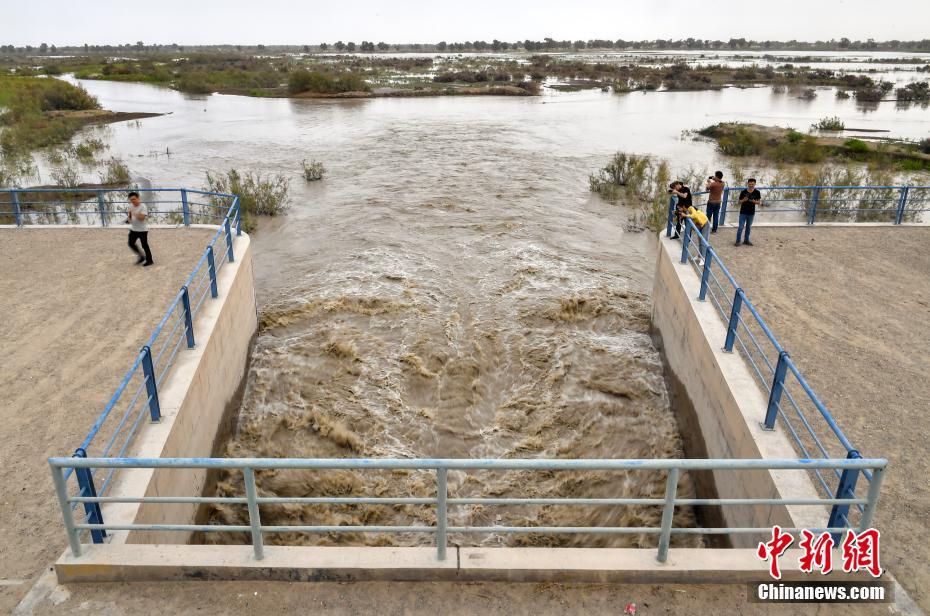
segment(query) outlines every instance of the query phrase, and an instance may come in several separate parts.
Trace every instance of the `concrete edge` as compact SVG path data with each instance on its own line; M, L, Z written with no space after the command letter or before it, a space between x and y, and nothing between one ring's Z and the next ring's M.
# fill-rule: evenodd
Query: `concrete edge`
M210 580L342 581L465 581L635 583L713 583L726 584L770 580L767 563L758 558L754 549L671 548L666 564L657 562L655 549L607 548L449 548L446 560L438 561L435 547L358 547L266 546L264 560L255 561L251 546L213 545L101 545L88 545L84 554L76 560L66 551L54 566L60 583ZM788 550L780 561L784 581L810 579L810 575L797 570L800 550ZM831 581L866 580L868 575L833 572Z

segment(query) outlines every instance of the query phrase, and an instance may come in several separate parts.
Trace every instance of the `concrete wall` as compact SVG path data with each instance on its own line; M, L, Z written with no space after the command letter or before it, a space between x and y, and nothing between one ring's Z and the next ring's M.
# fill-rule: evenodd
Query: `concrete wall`
M774 431L765 431L759 426L765 415L767 399L740 355L722 351L727 329L712 301L697 301L701 281L689 264L680 264L680 243L663 237L659 244L653 295L653 326L661 341L668 366L681 384L693 407L697 425L709 458L799 458L778 425ZM817 498L818 494L805 471L713 471L713 478L719 498ZM767 527L776 524L789 527L824 527L827 517L827 508L822 506L723 506L720 511L729 527ZM759 541L755 536L735 534L731 536L734 547L753 547Z
M190 350L181 349L168 379L159 392L162 417L160 422L148 425L139 433L132 455L136 457L210 457L227 414L237 402L240 389L246 375L250 347L258 328L249 237L244 234L236 238L234 246L235 261L224 266L218 275L219 298L205 300L194 324L196 347ZM131 496L197 496L202 495L207 476L205 469L128 469L121 471L110 495ZM104 507L103 516L108 524L155 524L159 523L194 524L198 507L193 504L121 504ZM162 532L116 531L110 543L187 543L191 535L185 532Z

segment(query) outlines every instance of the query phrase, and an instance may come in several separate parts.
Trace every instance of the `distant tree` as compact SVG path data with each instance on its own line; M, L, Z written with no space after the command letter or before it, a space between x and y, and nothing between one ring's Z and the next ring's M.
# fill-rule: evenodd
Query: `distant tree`
M587 46L586 45L585 41L581 40L575 40L572 45L574 49L579 50L583 49Z
M437 45L436 47L438 51L442 52L446 51L447 47L447 43L444 41L440 41Z
M389 50L390 46L390 45L382 41L377 44L377 48L381 51L385 51Z
M329 47L328 43L326 43L324 42L319 45L321 51L327 51Z
M349 42L346 47L349 52L354 52L356 49L356 44L353 42Z
M48 52L48 46L46 43L42 43L39 48L40 53L44 54Z
M50 52L54 54L57 52L57 48L54 44L50 46Z
M844 37L840 39L839 43L839 47L842 48L849 48L851 42L849 38Z
M264 51L266 48L267 47L263 44L259 44L258 43L257 48L260 51Z
M335 43L335 47L337 51L342 52L346 47L345 43L344 43L340 40Z
M138 51L142 51L146 48L143 41L137 41L135 45L135 49Z
M310 53L310 46L308 45L303 45L302 49L304 53Z

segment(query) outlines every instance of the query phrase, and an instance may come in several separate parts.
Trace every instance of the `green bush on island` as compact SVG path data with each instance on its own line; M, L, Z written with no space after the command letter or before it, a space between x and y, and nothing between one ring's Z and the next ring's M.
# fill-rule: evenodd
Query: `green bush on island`
M255 216L276 216L284 213L291 207L288 199L289 187L289 179L281 174L264 176L260 173L247 172L242 174L234 168L224 172L207 172L205 191L238 195L243 226L248 232L256 227ZM226 207L231 205L227 198L211 197L211 203Z
M0 149L8 156L15 152L21 152L64 142L72 137L82 123L65 112L99 109L99 102L82 88L57 79L14 76L0 76L0 107L5 109L0 116L0 126L5 127L0 136Z
M859 139L852 138L845 141L844 145L849 152L856 154L866 154L871 150L866 142Z
M363 78L358 74L350 72L340 73L328 73L320 71L313 71L301 69L291 72L288 78L288 92L292 94L299 94L309 92L323 94L336 94L348 92L366 92L371 90Z
M837 115L832 117L826 117L821 119L818 123L814 125L815 128L822 131L841 131L845 130L845 124Z

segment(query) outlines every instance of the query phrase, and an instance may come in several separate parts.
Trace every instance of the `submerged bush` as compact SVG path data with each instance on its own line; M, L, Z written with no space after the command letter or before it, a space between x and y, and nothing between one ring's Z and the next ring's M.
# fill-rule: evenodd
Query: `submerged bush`
M306 92L325 94L335 94L347 92L369 91L369 87L362 76L356 73L349 72L341 73L330 73L300 69L290 73L288 80L288 91L292 94L298 94Z
M816 129L824 131L841 131L845 130L845 124L837 115L832 117L826 117L821 119L818 123L814 125Z
M636 211L632 220L656 232L664 226L667 219L669 172L667 163L645 156L617 152L608 163L596 173L589 176L589 189L612 202L625 198Z
M321 162L312 159L308 162L306 159L302 161L303 174L306 181L315 181L320 180L324 177L325 169Z
M254 216L275 216L285 213L289 207L288 195L289 191L289 179L280 174L264 176L260 173L247 172L243 174L234 168L224 172L207 172L205 191L238 195L242 215L243 227L250 231L255 228ZM215 205L231 205L225 198L210 197Z
M113 185L125 185L130 183L131 177L128 166L121 160L115 157L112 157L104 163L103 169L100 173L100 180L102 184Z

